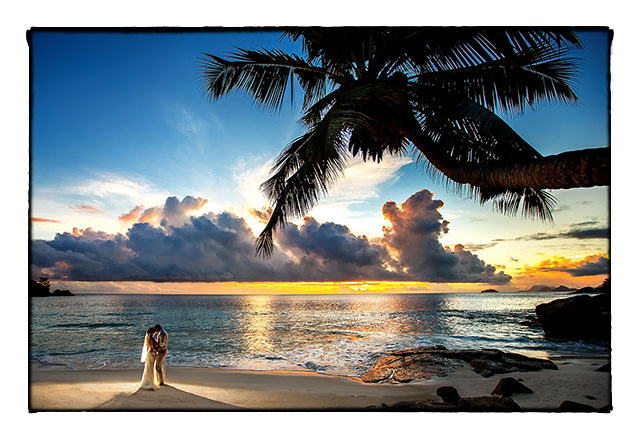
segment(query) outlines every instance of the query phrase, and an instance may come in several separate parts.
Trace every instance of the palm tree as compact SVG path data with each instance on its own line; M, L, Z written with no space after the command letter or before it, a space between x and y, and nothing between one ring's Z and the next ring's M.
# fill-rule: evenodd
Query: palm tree
M225 59L208 53L202 56L202 76L206 95L213 101L236 89L250 94L254 101L268 110L277 111L296 80L304 92L302 121L307 131L287 146L275 161L271 177L260 186L272 204L272 215L256 242L256 251L266 257L273 251L273 232L291 217L303 216L340 176L350 157L360 156L365 160L381 161L385 155L406 154L412 150L431 175L452 183L457 190L470 194L482 204L491 200L499 213L514 214L521 210L525 216L551 221L556 199L546 190L551 189L608 185L610 178L610 148L581 150L543 157L495 113L519 114L528 106L534 107L543 102L577 103L578 99L574 91L578 62L570 52L583 46L575 32L566 29L430 28L311 28L287 30L282 36L302 43L304 57L277 50L239 50Z

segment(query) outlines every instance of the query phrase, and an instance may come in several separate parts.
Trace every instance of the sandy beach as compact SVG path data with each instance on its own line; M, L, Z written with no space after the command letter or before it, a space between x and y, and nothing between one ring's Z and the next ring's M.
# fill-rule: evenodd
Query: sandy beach
M609 362L606 358L555 358L558 369L500 374L485 378L472 371L470 367L460 367L449 375L400 384L368 384L357 378L325 375L311 372L289 371L255 371L205 368L168 368L168 385L154 391L137 390L142 372L134 369L73 371L56 367L32 365L30 375L30 411L126 411L149 410L182 411L250 411L259 410L278 411L282 410L305 411L350 411L391 410L400 402L422 401L426 404L425 411L441 411L447 409L435 392L441 386L454 386L462 397L489 396L502 377L513 377L535 392L530 394L515 394L511 397L523 411L557 411L562 401L569 400L599 409L611 404L611 386L609 373L595 371Z

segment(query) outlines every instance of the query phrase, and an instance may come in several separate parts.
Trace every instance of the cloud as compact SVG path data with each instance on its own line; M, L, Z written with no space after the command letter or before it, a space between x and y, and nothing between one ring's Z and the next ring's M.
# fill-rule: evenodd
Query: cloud
M144 208L143 205L137 205L130 211L119 216L118 218L121 222L126 223L134 222L135 221L139 219L140 214Z
M390 256L387 250L382 246L370 242L366 236L355 236L346 226L330 222L320 224L317 220L311 217L306 217L303 224L299 227L291 223L277 236L279 246L293 255L300 270L304 273L313 273L316 280L341 281L377 280L382 281L410 279Z
M52 219L48 219L35 217L33 217L29 220L34 223L61 223L60 221Z
M521 269L521 273L527 275L539 273L566 273L573 277L582 277L604 275L609 275L610 269L610 262L609 258L599 252L598 254L587 256L577 260L567 258L560 256L556 256L543 260L534 266L526 266Z
M610 239L610 229L606 227L580 228L574 227L566 231L554 233L548 233L542 232L525 236L517 237L511 240L518 241L539 241L557 239L567 239L567 238L580 240L601 239ZM506 239L499 239L493 241L506 241Z
M138 205L130 211L119 216L119 220L126 224L135 221L142 223L156 223L163 226L184 224L188 219L190 214L203 208L209 201L204 198L195 198L191 196L185 196L182 201L173 196L167 198L163 206L157 206L145 209L142 205Z
M497 245L498 243L494 241L495 242L487 243L470 243L464 244L464 248L472 252L474 252L491 248Z
M66 193L75 194L85 197L91 200L100 200L101 205L120 204L124 202L135 204L152 205L157 203L169 194L157 191L152 184L145 179L140 177L134 179L111 173L104 173L102 174L97 174L95 178L83 180L70 188L63 188L62 191Z
M438 211L443 201L433 199L433 194L425 190L412 196L399 207L393 201L384 204L383 213L392 223L384 229L384 238L370 241L365 235L356 236L347 226L332 222L320 222L312 217L306 217L301 225L288 224L276 234L277 245L274 254L267 260L255 256L255 236L243 217L227 212L190 215L204 207L208 199L187 196L181 200L169 196L163 205L145 208L139 205L118 217L123 221L137 221L123 234L110 234L88 228L57 234L53 240L36 240L32 242L34 276L46 276L53 279L84 281L423 281L507 283L511 277L486 264L462 245L451 248L440 245L439 237L447 231L449 223L442 219ZM269 213L269 208L252 211L255 216L265 220Z
M96 208L92 206L84 205L77 205L73 206L68 207L75 211L80 213L91 214L107 214L103 211L101 211Z
M414 280L441 282L475 282L508 283L511 277L503 272L496 273L495 267L486 264L476 256L465 250L463 245L456 245L453 250L447 247L443 247L439 240L442 235L448 232L449 222L443 220L439 210L445 204L440 200L433 200L433 193L423 190L409 197L399 208L392 200L383 205L383 214L391 223L391 227L385 227L382 243L397 253L398 262Z
M260 220L261 222L266 224L268 221L273 212L273 209L269 206L263 206L263 209L249 208L248 212L254 217Z
M85 281L231 281L278 280L278 274L273 267L273 262L256 258L254 254L254 238L243 219L229 213L209 214L198 217L192 217L181 226L157 226L147 223L136 223L124 234L109 234L88 229L59 234L51 241L37 240L32 242L34 276L47 276L54 279ZM274 261L282 263L280 254Z

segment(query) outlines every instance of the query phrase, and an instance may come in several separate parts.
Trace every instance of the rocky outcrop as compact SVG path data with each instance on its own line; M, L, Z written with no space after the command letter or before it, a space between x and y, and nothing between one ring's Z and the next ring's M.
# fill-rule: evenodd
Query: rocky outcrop
M492 395L497 395L505 397L508 397L514 394L521 393L534 393L534 391L527 387L517 380L511 377L507 377L501 379L492 392Z
M436 394L443 400L443 402L455 405L458 403L461 398L459 394L455 388L451 386L444 386L440 387L436 390Z
M50 290L48 280L42 278L41 281L37 282L33 280L29 280L29 287L28 291L30 297L39 297L62 296L75 296L68 290L61 290L57 289L52 292Z
M513 353L507 353L494 349L475 349L450 350L440 345L436 345L396 351L378 360L372 368L361 375L361 379L365 382L376 383L397 383L408 382L418 379L426 379L433 376L445 376L456 368L469 364L475 372L485 377L489 377L495 374L519 371L537 371L543 369L557 369L556 365L551 361L533 358Z
M534 292L538 293L553 292L570 292L575 290L563 285L557 286L537 285L533 285L527 290L522 290L522 292Z
M536 306L536 314L543 329L546 337L576 340L610 340L611 323L610 316L610 294L605 293L596 296L580 295L556 300Z

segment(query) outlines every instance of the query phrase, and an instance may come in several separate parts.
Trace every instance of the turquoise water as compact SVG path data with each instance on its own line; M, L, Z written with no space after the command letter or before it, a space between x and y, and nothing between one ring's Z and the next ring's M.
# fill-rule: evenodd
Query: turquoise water
M393 349L439 344L452 348L493 348L541 357L575 354L607 355L609 347L579 342L546 341L540 327L528 327L520 323L534 312L537 304L569 296L565 293L465 293L461 294L354 295L77 295L73 297L32 298L31 302L30 341L30 357L44 365L61 365L72 369L141 368L139 360L145 330L158 322L169 332L168 366L235 368L259 370L296 369L351 376L358 375L370 367L378 356Z

